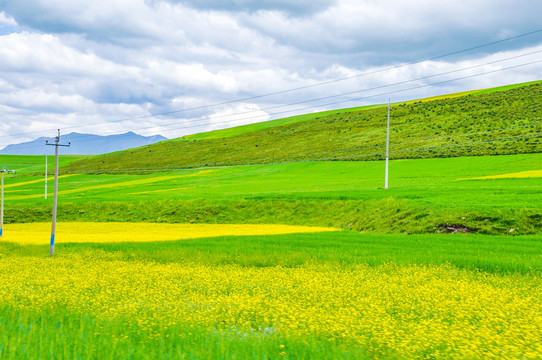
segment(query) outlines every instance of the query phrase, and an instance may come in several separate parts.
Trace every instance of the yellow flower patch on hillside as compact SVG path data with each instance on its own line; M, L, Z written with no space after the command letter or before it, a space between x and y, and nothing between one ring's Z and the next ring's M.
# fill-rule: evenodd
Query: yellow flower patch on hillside
M479 177L464 179L458 179L461 180L478 180L501 179L524 178L537 178L542 177L542 170L531 170L529 171L518 172L512 173L502 174L487 176Z
M24 182L15 183L9 184L7 184L3 187L8 188L16 187L32 184L43 182L44 182L45 178L40 178L42 179L28 181ZM72 174L68 174L66 175L60 175L59 178L64 178L72 176L75 176ZM49 181L54 181L54 176L51 176L46 179Z
M282 225L254 224L173 224L151 223L120 223L70 222L70 223L57 223L56 239L57 243L104 243L169 241L224 236L261 235L272 235L298 233L307 233L337 231L339 230L334 228ZM22 244L49 244L51 223L29 223L27 224L11 224L5 225L4 234L2 240Z
M76 189L61 190L59 191L59 195L64 195L84 192L92 190L110 189L114 188L125 187L132 187L140 185L145 185L158 182L171 180L179 177L177 176L155 176L157 177L145 178L121 182L111 183L74 188ZM37 198L43 196L43 194L33 194L29 195L24 195L14 196L9 199L13 200L21 200L26 199Z

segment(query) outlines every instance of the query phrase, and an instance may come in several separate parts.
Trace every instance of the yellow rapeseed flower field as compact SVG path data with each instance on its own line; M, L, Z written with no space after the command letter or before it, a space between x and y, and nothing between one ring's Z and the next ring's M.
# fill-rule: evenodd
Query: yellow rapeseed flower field
M371 358L486 359L542 359L542 279L538 273L504 275L459 268L449 265L405 265L389 264L374 266L361 263L322 262L313 259L297 266L249 266L232 263L209 264L182 258L175 261L156 262L147 259L127 258L120 252L98 248L86 248L82 251L58 251L54 257L17 255L13 253L0 253L0 304L7 313L54 313L60 311L69 316L76 314L105 321L129 325L130 330L120 341L145 337L153 341L163 341L173 329L191 329L202 334L227 334L241 339L272 338L286 342L290 340L310 346L315 342L351 349L363 349ZM58 223L57 243L108 243L162 241L232 235L255 235L326 231L336 229L277 225L237 225L118 223ZM3 241L23 246L48 243L49 223L7 224ZM282 344L276 351L282 357L288 356L290 349Z
M158 223L126 223L70 222L70 223L57 223L57 234L56 239L57 243L107 243L168 241L223 236L264 235L270 235L338 231L339 229L324 227L317 227L265 224L174 224ZM28 223L24 224L9 224L5 226L5 234L1 240L26 245L48 244L51 228L51 223Z
M441 359L540 359L542 352L542 280L538 277L519 275L507 277L459 269L447 265L433 266L410 265L400 266L391 264L373 267L361 264L344 267L316 263L296 268L274 267L257 268L234 265L206 265L122 260L115 253L97 252L90 258L79 254L62 255L54 258L18 257L3 256L0 260L0 298L3 303L21 311L63 309L70 313L80 313L108 320L118 319L129 322L146 334L153 328L152 337L160 337L162 332L175 325L236 334L240 337L278 335L284 338L306 339L310 338L332 343L341 343L351 348L360 347L373 354L387 354L400 359L424 358Z

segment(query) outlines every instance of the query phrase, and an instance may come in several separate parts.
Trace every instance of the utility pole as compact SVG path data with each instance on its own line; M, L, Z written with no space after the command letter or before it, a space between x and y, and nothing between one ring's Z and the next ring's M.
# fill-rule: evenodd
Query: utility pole
M16 171L14 170L8 170L4 168L2 168L1 170L0 168L1 176L1 200L0 221L0 237L4 236L3 235L4 214L4 173L16 173Z
M60 143L60 129L58 129L58 134L55 139L55 143L50 145L46 139L46 145L55 146L55 168L54 191L53 208L52 223L52 227L50 245L50 257L52 257L54 252L54 248L56 228L57 205L58 189L58 183L59 161L59 147L61 146L70 147L70 142L66 145Z
M45 154L45 194L44 198L47 199L47 190L48 166L48 161L47 156L48 158L47 149L46 147Z
M390 98L388 102L387 117L387 128L386 149L386 155L385 176L385 189L388 189L388 176L389 172L388 168L389 164L389 142L390 122Z

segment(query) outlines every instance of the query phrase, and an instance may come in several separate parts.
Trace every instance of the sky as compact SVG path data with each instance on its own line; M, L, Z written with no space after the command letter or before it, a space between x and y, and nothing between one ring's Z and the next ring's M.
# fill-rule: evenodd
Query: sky
M56 136L56 130L107 135L133 131L142 135L160 134L168 138L317 111L405 100L542 79L542 2L534 0L458 0L450 1L410 0L165 0L0 0L0 146L32 140L42 136Z

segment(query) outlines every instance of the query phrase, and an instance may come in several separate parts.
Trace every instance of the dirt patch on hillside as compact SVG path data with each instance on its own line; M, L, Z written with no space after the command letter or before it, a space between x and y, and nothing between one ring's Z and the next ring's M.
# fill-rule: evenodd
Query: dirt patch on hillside
M439 233L445 233L449 234L460 233L471 233L475 232L475 230L460 224L452 224L444 223L446 224L441 224L437 226L438 230L436 231Z

